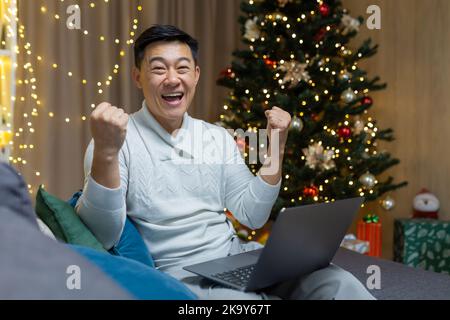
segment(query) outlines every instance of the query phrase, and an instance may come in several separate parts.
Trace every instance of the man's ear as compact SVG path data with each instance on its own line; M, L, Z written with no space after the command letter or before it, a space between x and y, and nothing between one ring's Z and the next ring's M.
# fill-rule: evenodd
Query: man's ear
M200 67L197 65L195 68L195 80L196 86L198 82L200 77Z
M142 89L142 84L141 86L140 79L141 75L140 70L136 67L134 66L132 70L132 78L134 82L138 89Z

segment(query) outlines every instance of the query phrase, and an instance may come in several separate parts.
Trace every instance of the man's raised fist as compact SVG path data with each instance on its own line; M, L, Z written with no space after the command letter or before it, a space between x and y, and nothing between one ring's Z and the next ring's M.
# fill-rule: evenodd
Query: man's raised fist
M113 156L117 155L125 140L129 117L127 113L125 113L123 109L112 106L110 103L104 102L99 104L91 114L90 121L91 132L95 143L94 147L96 152L100 152L106 156Z

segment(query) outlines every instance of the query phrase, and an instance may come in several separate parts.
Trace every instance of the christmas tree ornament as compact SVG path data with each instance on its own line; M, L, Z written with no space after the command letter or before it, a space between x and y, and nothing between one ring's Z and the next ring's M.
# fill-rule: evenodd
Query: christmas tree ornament
M249 232L245 229L241 228L243 229L238 229L237 231L237 235L242 239L247 240L248 236L249 236Z
M373 99L371 97L367 96L365 97L361 100L361 104L367 106L369 106L373 104Z
M312 198L318 196L319 192L319 190L316 186L312 185L310 186L308 186L304 187L303 191L303 195L306 197L310 197Z
M413 218L422 218L437 219L440 206L440 203L437 197L427 189L423 188L413 199Z
M339 128L337 132L339 137L342 138L347 139L351 137L352 132L350 127L348 126L343 126Z
M356 98L356 96L354 92L351 88L349 88L343 92L341 96L341 98L345 103L349 103L353 102Z
M276 67L277 63L277 62L268 58L266 58L265 60L264 58L264 63L268 66L272 67L272 68Z
M249 99L245 97L245 98L242 99L241 102L243 108L248 111L249 110L251 109L251 104Z
M368 171L359 178L359 182L366 188L370 189L374 187L376 183L376 179L374 175L373 175L369 172Z
M345 72L341 72L338 77L340 81L346 82L350 80L351 78L351 73L347 72L349 71L343 71Z
M231 68L227 68L225 69L220 72L220 76L226 78L230 78L234 76L234 73Z
M354 127L353 125L354 129L353 130L355 135L359 135L360 133L364 131L365 124L363 120L361 120L358 116L356 119L355 117Z
M277 0L279 7L284 8L287 3L292 2L292 0Z
M317 66L322 67L325 63L325 59L321 58L322 59L319 59L318 63L317 61Z
M319 122L319 115L315 113L313 113L312 112L311 117L312 120L317 122L318 120Z
M390 196L388 196L381 200L381 205L384 210L389 211L393 209L395 205L395 200Z
M278 71L279 70L286 73L281 81L281 84L285 85L286 83L290 83L289 88L293 88L298 85L302 81L306 82L310 80L310 76L309 75L307 70L306 72L307 64L305 63L300 63L294 60L291 60L278 67Z
M302 151L305 157L306 163L307 166L312 169L317 169L321 171L329 170L335 168L335 163L333 159L334 154L334 150L324 150L323 145L319 143L315 143L307 147L309 148L304 148Z
M291 126L290 124L291 129L301 132L303 128L303 123L302 119L296 116L294 116L291 122Z
M318 114L314 113L311 113L311 119L316 122L318 122L322 120L324 115L324 112L323 111Z
M324 27L320 29L314 37L315 42L320 42L325 36L327 32L327 29Z
M248 40L251 41L253 41L260 38L260 35L261 33L259 29L257 23L258 19L259 18L255 17L252 19L248 19L245 24L245 33L243 37Z
M349 15L345 14L342 16L341 23L344 28L343 27L342 33L344 36L352 32L358 32L359 30L360 24L359 20L352 17Z
M326 17L329 16L330 12L330 8L327 4L323 3L319 6L319 11L322 16L322 17Z

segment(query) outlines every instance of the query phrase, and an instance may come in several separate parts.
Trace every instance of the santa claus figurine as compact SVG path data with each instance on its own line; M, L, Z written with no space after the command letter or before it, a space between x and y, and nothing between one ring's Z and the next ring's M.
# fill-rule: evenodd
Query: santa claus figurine
M414 211L413 214L413 218L423 218L438 219L438 212L440 207L440 203L437 197L428 190L423 188L414 198L413 203L413 207Z

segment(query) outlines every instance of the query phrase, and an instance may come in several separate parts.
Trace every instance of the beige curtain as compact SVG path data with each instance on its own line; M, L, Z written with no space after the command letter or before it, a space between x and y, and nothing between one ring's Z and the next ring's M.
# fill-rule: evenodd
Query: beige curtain
M90 139L89 121L81 117L89 117L91 106L107 100L131 113L139 109L142 97L131 81L130 72L133 65L132 45L125 42L131 38L136 39L137 35L151 25L157 23L174 24L197 38L200 43L200 56L201 78L194 102L189 112L192 116L212 122L217 121L226 93L225 89L217 87L215 83L221 70L230 64L232 51L239 46L240 36L238 18L240 0L145 0L74 1L49 0L45 1L19 0L19 27L23 26L18 38L20 52L18 56L17 86L14 127L19 136L15 137L13 153L17 168L24 176L34 196L37 186L43 183L48 191L62 198L66 198L83 186L83 158L85 149ZM81 29L70 30L65 24L70 15L66 11L69 5L80 4ZM135 37L130 36L131 31L135 31ZM118 73L112 72L118 65Z

